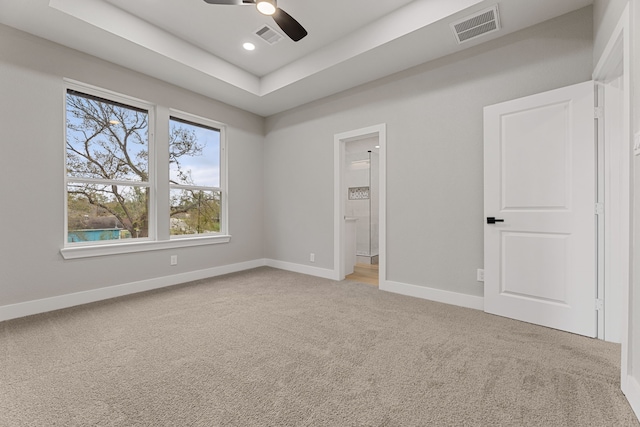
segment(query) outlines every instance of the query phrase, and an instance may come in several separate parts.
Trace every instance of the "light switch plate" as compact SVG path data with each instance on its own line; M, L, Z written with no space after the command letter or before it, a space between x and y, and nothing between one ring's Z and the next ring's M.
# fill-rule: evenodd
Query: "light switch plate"
M633 149L635 157L636 156L640 155L640 132L639 132L634 135L634 144Z

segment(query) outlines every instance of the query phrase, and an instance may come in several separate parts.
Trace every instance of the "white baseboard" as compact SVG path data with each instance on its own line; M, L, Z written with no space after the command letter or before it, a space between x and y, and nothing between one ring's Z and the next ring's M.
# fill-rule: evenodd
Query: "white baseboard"
M432 288L389 281L381 281L379 287L380 290L396 293L443 303L469 308L480 310L484 310L484 298L480 297Z
M626 379L623 382L622 390L630 405L635 413L637 418L640 420L640 385L638 381L633 377L631 375L627 375Z
M270 259L266 259L266 264L267 266L283 270L300 273L313 276L332 280L336 280L334 270L293 263L281 261Z
M300 273L332 280L336 280L336 271L328 269L270 259L258 259L250 261L168 276L86 291L8 305L0 306L0 321L8 320L99 301L179 284L246 270L263 266L267 266L283 270ZM454 305L482 310L484 306L483 298L431 288L387 281L380 284L380 289L387 291Z
M97 289L47 298L8 305L0 306L0 321L8 320L89 303L179 284L246 270L267 265L264 258L250 261L168 276Z

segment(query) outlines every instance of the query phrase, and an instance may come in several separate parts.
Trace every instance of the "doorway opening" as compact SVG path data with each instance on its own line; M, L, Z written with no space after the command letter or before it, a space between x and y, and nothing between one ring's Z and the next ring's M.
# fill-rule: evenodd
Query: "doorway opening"
M384 281L385 261L385 163L386 143L385 124L335 135L334 153L335 157L335 220L334 224L335 250L335 276L337 280L347 279L379 286Z
M360 281L378 286L379 237L379 139L376 135L371 137L345 142L344 184L347 188L347 199L345 203L345 220L354 222L355 238L355 263L351 274L351 265L347 264L345 273L348 280ZM353 254L347 254L346 260L353 259ZM353 238L347 230L347 239ZM353 250L352 246L347 245L346 250Z

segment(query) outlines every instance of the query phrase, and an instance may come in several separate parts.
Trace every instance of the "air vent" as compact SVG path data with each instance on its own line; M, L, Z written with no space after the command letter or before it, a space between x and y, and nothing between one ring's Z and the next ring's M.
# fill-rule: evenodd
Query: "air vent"
M283 39L283 36L268 25L264 25L255 32L256 35L271 45L276 43Z
M498 10L498 6L496 5L491 8L480 11L472 15L450 24L458 43L460 44L471 40L483 35L491 33L500 30L500 24Z

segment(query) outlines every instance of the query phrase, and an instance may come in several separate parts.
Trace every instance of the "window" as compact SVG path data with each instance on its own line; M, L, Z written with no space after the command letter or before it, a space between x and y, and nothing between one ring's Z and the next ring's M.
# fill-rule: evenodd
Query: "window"
M69 89L66 97L67 223L67 242L81 242L149 237L149 201L150 194L149 171L149 110L101 98Z
M221 131L214 127L203 124L203 119L198 123L175 116L170 116L169 145L170 187L170 232L173 236L220 232L222 193L221 189L220 144ZM183 112L182 117L186 116Z
M207 244L229 242L226 232L224 126L214 121L75 83L68 85L66 93L66 217L64 258L69 258ZM164 121L156 123L155 110L163 110Z

